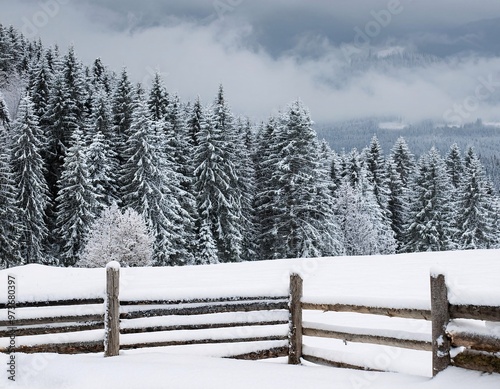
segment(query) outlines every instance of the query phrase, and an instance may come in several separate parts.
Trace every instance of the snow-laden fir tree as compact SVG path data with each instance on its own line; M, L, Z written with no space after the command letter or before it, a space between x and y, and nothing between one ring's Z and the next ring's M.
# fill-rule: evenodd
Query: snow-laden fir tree
M104 91L108 97L111 93L111 78L108 69L105 67L100 58L95 59L91 69L90 82L92 86L92 90L97 91Z
M131 126L135 103L133 89L129 79L127 71L124 68L117 82L117 85L113 95L112 101L113 135L112 143L114 146L114 150L117 155L116 158L116 165L121 166L132 156L127 154L126 140L131 136Z
M198 135L199 144L195 151L194 190L198 215L199 234L198 241L198 253L204 253L197 261L204 263L214 263L213 257L222 262L231 262L240 261L242 236L241 235L241 210L240 197L237 184L236 169L234 165L234 156L230 156L226 139L221 127L217 125L213 107L206 108L202 116L201 131ZM215 242L216 253L212 251Z
M409 186L415 171L415 159L403 137L399 137L391 150L387 165L387 170L389 177L389 191L388 208L390 212L391 224L398 246L398 252L402 251L406 238L405 230L407 226L409 215L410 193Z
M451 182L455 189L458 189L461 185L464 172L464 164L459 146L455 142L450 148L445 160L448 174Z
M48 188L45 178L44 162L39 151L43 148L43 135L38 125L38 120L34 112L34 107L30 97L26 95L20 102L17 116L12 128L12 149L11 162L14 185L16 192L16 205L19 210L18 221L21 226L21 236L19 241L23 263L43 263L46 258L46 254L44 246L48 233L45 217L47 208L49 204Z
M408 190L402 183L400 175L397 170L395 165L390 159L386 166L388 178L388 188L389 192L388 203L388 210L390 213L390 224L394 234L397 244L397 252L401 251L404 243L406 222L408 218L409 196Z
M95 90L91 101L92 111L91 115L85 119L85 134L86 143L89 147L88 154L88 158L89 176L101 198L104 206L109 206L114 201L119 201L119 186L117 182L117 173L119 169L118 160L118 148L115 142L114 126L113 126L110 102L104 89Z
M102 133L99 131L93 135L93 138L87 150L87 156L88 176L92 186L96 195L96 214L99 214L103 208L110 205L117 200L117 186L116 181L117 173L117 169L114 164L114 160L115 154L112 150L107 140Z
M254 137L249 119L243 120L239 118L236 123L237 136L234 140L236 156L236 170L238 177L238 182L241 189L241 205L243 237L242 246L242 253L241 257L243 261L251 261L257 259L257 233L255 224L255 215L253 207L255 192L255 170L252 157L254 153Z
M35 110L35 112L39 119L40 128L45 132L45 127L49 124L44 122L48 109L51 91L52 74L48 66L46 56L43 55L36 63L32 65L29 83L28 87L31 95Z
M333 202L328 185L328 172L320 162L317 139L308 111L298 99L290 105L281 120L282 124L278 129L281 133L278 137L278 159L274 170L271 175L271 184L277 186L272 189L276 191L273 205L277 212L273 220L276 231L275 249L280 257L287 258L313 257L320 256L337 255L343 253L343 246L340 240L340 232L333 210Z
M391 216L388 207L389 196L390 196L388 188L388 181L385 158L381 147L377 137L373 136L370 145L364 150L363 155L364 156L366 169L368 173L367 179L368 178L373 188L373 192L376 198L378 204L385 218L389 220Z
M347 178L350 183L353 187L360 185L362 177L362 170L364 167L364 163L359 152L355 147L350 152L342 155L342 177Z
M199 219L197 223L200 227L206 225L204 231L210 231L216 246L219 262L238 262L242 260L243 227L245 223L243 220L241 200L242 196L237 167L237 156L234 142L236 135L236 131L232 114L225 100L223 90L221 85L214 105L205 110L202 116L201 131L198 137L199 144L195 151L194 166L194 191ZM209 238L200 240L204 242L209 242ZM199 252L206 249L199 247Z
M335 196L336 191L340 186L342 182L342 158L337 152L333 151L331 153L331 161L329 169L329 175L331 183L332 193Z
M279 192L278 184L273 176L273 172L279 157L278 138L283 132L278 129L282 123L275 117L271 117L268 122L259 129L256 141L256 148L254 157L255 171L255 183L256 193L254 201L254 208L257 232L257 241L259 245L259 250L258 255L260 259L276 259L279 254L276 249L275 244L277 237L277 230L275 224L275 218L278 214L278 210L275 206Z
M414 155L411 152L404 138L399 137L391 150L390 161L394 166L404 187L408 187L408 185L416 166L415 159Z
M21 227L18 223L18 215L20 211L16 205L16 193L10 163L10 140L7 134L7 130L5 126L9 123L0 120L0 221L0 269L19 265L23 262L20 253L19 240ZM5 114L8 119L8 112L5 106ZM0 106L1 106L2 98L0 93Z
M188 215L181 207L172 186L176 181L175 173L164 152L165 141L162 137L162 132L156 127L156 123L152 120L144 95L139 92L137 105L133 114L130 132L131 134L126 143L126 154L131 156L123 165L120 179L122 188L122 202L124 207L130 207L139 213L144 219L155 240L154 245L154 259L156 265L177 265L189 263L190 254L188 250L190 242L186 241L183 229L184 221Z
M151 113L151 119L155 121L160 121L165 119L167 115L167 109L169 105L169 96L159 73L155 73L151 89L150 89L148 101L148 107Z
M187 115L186 122L187 130L190 141L189 142L193 148L197 147L199 143L198 140L198 135L201 131L201 121L203 109L201 103L199 96L198 96L193 105L188 111L186 117Z
M128 208L122 213L115 202L111 206L104 209L101 215L92 225L80 259L76 264L80 267L105 267L109 261L118 261L122 267L151 266L153 263L153 243L154 239L148 231L145 221L137 212L132 209Z
M498 235L500 230L496 223L496 218L494 206L495 200L488 192L486 178L484 174L483 167L478 157L473 152L469 154L470 159L465 171L458 190L459 198L458 209L460 210L457 216L458 238L459 249L485 249L494 247L500 237Z
M86 234L100 211L102 202L89 176L89 170L87 156L87 148L82 131L78 129L73 132L71 139L71 145L64 159L62 176L58 182L59 192L57 199L56 216L56 231L60 244L60 255L61 263L66 266L73 266L79 258Z
M62 70L55 74L48 106L45 115L41 119L46 125L44 132L46 136L46 148L43 154L47 156L45 159L48 168L47 175L47 181L49 188L52 202L55 204L55 199L58 194L58 188L57 183L61 176L63 167L62 166L66 152L70 145L70 141L72 133L79 128L82 124L78 115L80 115L80 108L76 107L76 102L70 97L70 93L64 77L64 73Z
M194 148L190 141L190 138L184 115L185 112L177 95L173 95L166 109L166 113L164 119L159 123L164 131L166 155L175 175L175 181L173 181L171 186L174 195L178 200L181 207L184 211L183 230L186 241L193 242L195 234L195 220L197 216L193 186L194 175ZM191 262L193 258L186 258L186 262ZM187 251L192 252L196 249L192 247Z
M454 241L456 234L455 221L457 216L456 211L456 205L451 200L449 195L452 191L452 185L446 171L446 164L434 146L430 151L421 157L418 163L417 170L410 187L410 203L409 216L406 229L406 239L404 249L407 252L436 251L451 250L457 247Z

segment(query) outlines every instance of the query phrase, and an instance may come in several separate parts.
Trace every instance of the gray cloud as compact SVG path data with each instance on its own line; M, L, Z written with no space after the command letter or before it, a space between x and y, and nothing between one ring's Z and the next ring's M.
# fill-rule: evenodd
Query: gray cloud
M495 58L497 23L476 21L500 15L500 5L497 1L401 0L386 26L379 26L379 32L368 39L367 45L356 45L357 30L365 31L387 12L398 0L350 1L316 1L280 0L265 2L261 0L171 1L52 0L15 2L0 0L0 21L42 37L46 44L58 43L62 49L73 43L82 60L89 64L97 55L115 71L126 65L135 81L149 83L155 70L162 72L168 88L185 99L192 99L199 94L205 102L211 101L219 83L223 83L235 112L262 119L298 96L309 106L316 121L339 120L371 115L399 116L411 121L427 118L442 118L445 113L475 93L480 77L497 77L500 60ZM480 100L472 111L467 111L469 121L479 116L497 121L500 111L493 98ZM57 5L43 24L40 15L48 3ZM394 64L389 53L406 52L408 64L396 56ZM422 52L438 55L445 53L451 57L444 59L422 56ZM484 59L469 54L474 48L484 54ZM457 58L459 52L468 52Z

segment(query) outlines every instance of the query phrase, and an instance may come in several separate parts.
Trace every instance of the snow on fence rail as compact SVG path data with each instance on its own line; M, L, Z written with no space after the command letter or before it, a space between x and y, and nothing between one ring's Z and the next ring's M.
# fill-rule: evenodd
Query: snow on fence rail
M301 334L296 333L297 342L302 342L302 335L338 339L346 341L375 344L419 350L432 351L433 359L433 376L450 365L475 370L500 373L500 338L490 335L480 334L462 329L454 323L452 319L470 319L480 321L500 322L500 307L471 305L451 305L448 300L448 293L444 275L440 274L430 276L431 294L431 310L405 309L400 309L340 304L319 304L302 301L299 308L307 310L314 310L370 314L409 319L420 319L432 321L432 341L421 340L421 334L414 334L395 331L393 336L387 336L388 331L384 331L379 334L373 329L368 333L359 330L350 332L331 326L305 322L301 323ZM319 356L322 351L307 347L303 353L302 358L311 362L332 366L366 370L374 370L363 366L354 365ZM451 359L451 347L461 348L455 356ZM301 288L301 280L297 286Z
M161 346L222 343L277 341L267 348L229 357L245 359L257 359L287 356L289 364L299 364L302 359L318 364L367 370L371 369L335 360L335 353L304 346L302 336L339 339L344 341L382 345L433 352L433 375L452 365L469 369L491 372L500 372L500 338L497 334L478 330L472 323L476 321L500 322L500 308L491 306L449 304L445 276L433 273L430 278L431 294L431 310L404 308L390 308L345 304L308 302L303 296L303 281L297 273L290 276L290 292L288 296L231 297L183 300L119 300L119 266L107 266L107 290L105 299L77 299L54 301L16 303L17 318L13 321L0 321L0 341L15 335L23 344L12 350L0 343L0 352L48 352L67 353L104 352L105 356L119 355L119 350ZM302 321L302 310L314 310L356 313L432 321L432 335L371 329L356 329ZM8 310L7 304L0 304L0 310ZM64 314L57 314L57 309L63 309ZM450 350L456 348L452 359ZM29 310L23 316L22 310Z

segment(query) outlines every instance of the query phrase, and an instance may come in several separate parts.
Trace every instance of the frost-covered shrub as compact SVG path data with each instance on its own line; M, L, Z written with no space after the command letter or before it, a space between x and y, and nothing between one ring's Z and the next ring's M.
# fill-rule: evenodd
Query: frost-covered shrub
M152 265L153 243L154 239L148 231L147 227L142 217L135 210L128 208L122 213L115 203L104 210L92 227L88 237L86 245L81 255L81 260L76 264L81 267L104 267L109 261L117 261L124 267L147 266Z

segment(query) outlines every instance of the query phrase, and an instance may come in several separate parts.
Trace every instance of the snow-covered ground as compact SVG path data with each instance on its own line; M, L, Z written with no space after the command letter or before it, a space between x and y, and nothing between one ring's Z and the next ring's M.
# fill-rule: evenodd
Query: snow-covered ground
M500 388L500 375L491 375L451 368L431 380L431 354L426 352L316 338L304 337L304 347L307 353L334 358L346 362L399 373L374 373L314 366L306 363L302 366L288 366L284 359L254 362L227 360L220 357L249 351L249 347L280 346L284 341L269 342L264 345L234 344L155 348L123 351L120 356L106 359L100 354L86 355L16 354L16 385L8 382L6 369L0 369L0 387L33 388L94 388L115 387L124 388L252 388L256 387L373 388ZM446 252L388 256L354 257L267 261L248 263L176 268L127 268L121 270L120 298L124 300L143 299L177 299L231 296L287 295L290 272L299 272L304 279L304 300L312 302L345 303L392 307L430 308L429 273L438 270L446 273L450 302L500 305L500 250L477 251ZM16 301L94 297L103 297L105 288L105 269L67 269L30 265L0 271L0 284L5 285L9 274L16 276ZM424 340L429 340L430 322L355 314L304 311L304 321L359 333L365 332ZM221 329L190 334L194 337L223 337L257 335L262 329L243 327L235 330ZM184 336L170 332L139 334L142 340L178 338ZM102 339L102 329L75 334L80 339ZM498 326L485 326L482 322L473 324L476 329L500 334ZM18 337L18 344L36 343L35 337ZM28 309L17 308L17 318L30 316ZM52 316L58 308L44 308L43 315ZM6 287L2 286L0 302L7 301ZM161 318L139 319L162 325ZM0 354L0 365L6 366L8 356ZM122 335L123 343L130 342L134 335ZM280 312L273 312L271 317L280 318ZM283 329L277 326L273 330L280 334ZM122 326L135 326L131 320ZM0 346L5 346L6 339L0 339ZM221 316L218 321L234 319ZM67 334L65 340L74 336Z

